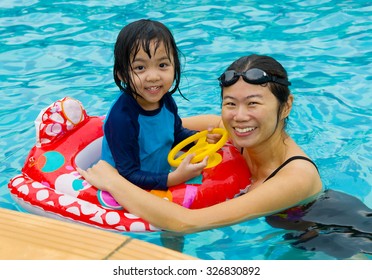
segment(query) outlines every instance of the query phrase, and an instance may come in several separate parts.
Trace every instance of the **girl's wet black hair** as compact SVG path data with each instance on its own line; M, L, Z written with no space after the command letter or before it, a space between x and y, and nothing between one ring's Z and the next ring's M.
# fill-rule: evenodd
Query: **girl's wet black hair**
M288 80L288 76L287 72L283 66L279 62L273 58L269 56L253 54L251 55L242 57L232 63L225 71L231 70L235 70L237 72L244 72L255 67L264 71L269 75L278 77L284 79ZM289 87L276 83L268 82L270 83L264 84L261 86L268 86L272 92L279 102L278 119L291 93ZM284 121L284 128L288 120L288 116ZM223 92L223 88L221 88L221 99Z
M140 50L142 48L151 59L150 47L150 43L154 41L156 44L155 51L163 42L168 58L172 58L175 70L174 79L174 88L169 91L172 95L177 89L181 94L179 87L180 82L181 70L179 55L179 50L176 45L175 40L170 30L162 23L148 19L142 19L131 23L126 26L119 32L114 49L114 63L113 74L116 85L123 91L130 94L138 95L131 81L132 63L131 59L133 60ZM120 75L125 82L121 81L118 75Z

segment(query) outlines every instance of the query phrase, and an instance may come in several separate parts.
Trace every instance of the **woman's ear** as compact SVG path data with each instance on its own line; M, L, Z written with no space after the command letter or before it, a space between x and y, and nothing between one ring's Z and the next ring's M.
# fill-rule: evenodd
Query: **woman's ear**
M284 106L282 113L282 119L284 119L288 117L292 108L294 97L291 93L288 97L288 99L285 105Z

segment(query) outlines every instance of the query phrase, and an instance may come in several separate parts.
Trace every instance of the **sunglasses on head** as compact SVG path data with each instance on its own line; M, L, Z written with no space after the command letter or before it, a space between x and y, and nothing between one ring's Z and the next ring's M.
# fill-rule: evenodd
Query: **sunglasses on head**
M276 76L272 76L268 75L265 71L257 68L253 68L241 73L237 72L234 70L229 70L223 73L218 79L220 82L220 86L225 87L231 86L232 85L237 82L240 76L242 77L244 81L250 84L264 84L270 82L271 82L287 86L291 85L291 83L286 79L280 78Z

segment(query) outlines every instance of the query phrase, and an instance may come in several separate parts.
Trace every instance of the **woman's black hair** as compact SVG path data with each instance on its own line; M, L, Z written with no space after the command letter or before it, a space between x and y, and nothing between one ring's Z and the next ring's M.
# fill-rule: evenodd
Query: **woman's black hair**
M162 23L148 19L142 19L131 23L124 27L118 34L114 49L114 63L113 74L116 85L123 91L131 94L138 95L131 81L132 61L136 56L138 52L142 49L151 57L150 48L151 43L155 42L155 51L162 42L163 43L169 59L173 61L175 70L174 79L174 88L169 91L172 95L177 89L180 93L179 85L180 83L181 69L179 55L179 51L176 45L175 40L170 30ZM119 74L123 80L123 83L119 77Z
M225 71L234 70L241 73L253 68L257 68L263 70L269 75L288 80L288 76L287 72L283 66L279 62L273 58L269 56L253 54L251 55L242 57L232 63ZM289 87L287 86L272 82L267 83L261 86L268 86L270 90L278 100L279 104L278 119L291 93ZM286 125L288 120L287 116L284 121L284 128ZM223 88L221 88L221 98L223 93Z

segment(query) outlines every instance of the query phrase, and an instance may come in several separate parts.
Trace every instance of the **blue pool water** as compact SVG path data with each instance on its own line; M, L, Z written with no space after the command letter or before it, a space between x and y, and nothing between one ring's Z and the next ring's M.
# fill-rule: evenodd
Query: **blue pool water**
M113 45L120 29L128 23L141 18L149 18L161 21L172 30L183 54L182 92L190 101L174 94L182 117L203 113L220 113L219 89L216 78L235 58L252 53L268 54L280 61L288 71L295 97L294 109L291 114L288 131L318 165L326 188L342 191L356 197L372 209L372 143L371 139L372 123L372 1L346 1L328 0L306 1L297 0L287 1L224 1L212 0L168 1L116 0L110 1L2 0L0 6L0 80L2 105L0 109L0 207L21 211L11 199L7 187L9 179L19 173L25 158L35 139L34 121L40 110L61 97L70 96L80 100L90 115L104 115L118 90L112 79ZM188 235L184 239L184 253L204 259L335 259L321 251L305 251L294 248L283 237L287 231L270 227L263 218L231 226ZM129 233L133 237L161 245L160 233ZM362 254L358 257L372 259L371 255Z

